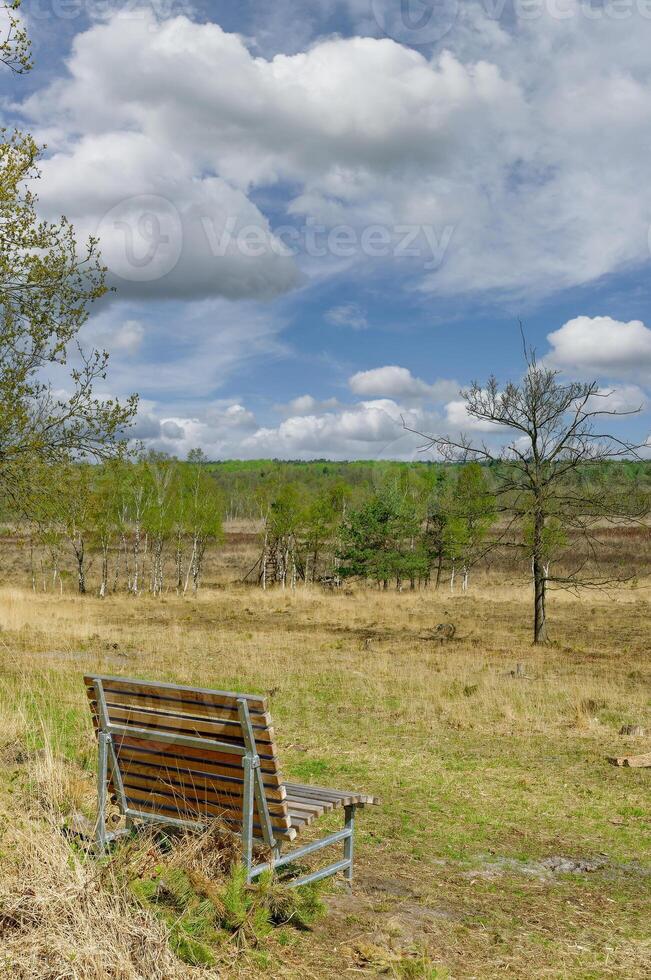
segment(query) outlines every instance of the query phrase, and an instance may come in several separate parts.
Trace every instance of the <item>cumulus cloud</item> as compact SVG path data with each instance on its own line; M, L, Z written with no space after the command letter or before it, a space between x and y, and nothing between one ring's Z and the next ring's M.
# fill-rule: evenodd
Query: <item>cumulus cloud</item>
M603 410L615 412L628 413L644 412L649 407L649 397L643 389L636 385L628 384L613 387L600 389L598 397L594 399L589 406L590 410Z
M296 264L251 196L255 189L278 185L287 214L332 226L343 222L358 235L373 225L390 230L391 256L412 255L423 273L421 288L450 294L481 290L527 291L528 296L586 282L648 258L647 234L651 216L651 191L646 172L646 148L651 132L651 67L648 57L651 22L583 16L580 0L566 0L567 16L498 21L478 4L464 4L443 49L429 57L385 37L327 38L293 54L257 58L240 36L184 16L158 19L145 10L128 22L113 14L76 37L66 76L28 97L22 109L52 149L43 167L42 200L49 213L67 212L83 231L101 230L106 256L125 290L145 294L271 297L292 288L299 280ZM251 249L232 239L248 228ZM351 261L369 261L369 252L358 246Z
M185 436L185 429L175 421L170 419L162 422L160 428L160 433L163 438L174 441L181 441Z
M276 426L260 425L252 412L239 402L218 401L193 416L156 417L156 407L145 402L131 435L147 447L167 452L183 459L192 448L199 447L211 458L257 458L261 457L304 458L324 457L342 459L385 457L412 459L422 439L404 429L403 420L410 426L421 431L433 431L441 421L436 416L401 404L391 399L372 399L320 412L305 412L287 417Z
M409 400L427 399L433 401L442 401L458 393L459 385L451 380L441 379L431 384L413 376L407 368L396 365L389 365L382 367L358 372L351 376L348 382L350 390L355 394L365 396L381 395Z
M337 408L339 404L338 400L334 397L322 400L318 400L311 395L306 394L297 397L284 404L280 404L276 406L276 410L285 415L296 415L317 414Z
M623 378L641 376L648 378L651 371L651 331L640 319L624 322L605 316L592 317L580 316L566 322L563 326L547 336L552 349L545 357L546 362L553 366L583 375L592 374L614 378Z
M133 423L128 432L129 438L134 441L151 442L160 438L161 434L161 420L153 412L143 410L142 405Z
M193 299L216 295L230 298L270 298L296 286L301 278L285 246L273 236L266 218L241 190L217 176L199 174L190 157L142 132L90 133L79 139L71 136L42 165L41 208L51 217L64 211L74 224L80 239L93 234L101 239L102 252L112 283L118 286L120 297L150 296Z
M146 402L145 409L138 413L135 426L128 433L133 441L141 442L148 448L166 452L179 458L185 458L190 450L200 447L211 458L241 457L240 446L245 438L259 428L254 414L240 403L218 400L203 407L200 413L194 416L156 417L156 406Z
M325 414L293 416L285 420L276 428L261 428L243 442L243 449L247 454L253 456L274 454L289 457L332 456L342 458L371 456L400 451L399 443L404 433L396 416L400 414L397 405L391 413L387 412L386 405L368 403Z

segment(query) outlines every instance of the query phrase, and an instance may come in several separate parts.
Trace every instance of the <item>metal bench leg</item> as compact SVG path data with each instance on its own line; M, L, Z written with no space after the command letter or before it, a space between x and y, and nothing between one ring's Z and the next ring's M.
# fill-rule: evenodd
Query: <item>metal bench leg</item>
M253 821L254 799L254 760L248 752L243 759L244 779L242 809L242 858L246 871L246 881L250 884L253 852Z
M98 761L97 784L97 802L96 841L99 851L103 852L106 848L107 841L106 820L107 784L108 746L110 736L104 732L100 732L98 738Z
M353 879L353 861L354 839L355 806L347 806L344 808L345 816L345 829L350 831L350 836L344 840L344 859L349 861L348 865L344 870L344 876L351 888Z

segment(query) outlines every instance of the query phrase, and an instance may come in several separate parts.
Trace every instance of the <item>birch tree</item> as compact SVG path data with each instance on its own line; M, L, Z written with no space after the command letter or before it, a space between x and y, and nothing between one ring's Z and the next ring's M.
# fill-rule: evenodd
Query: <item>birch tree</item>
M146 532L151 553L150 590L157 596L163 592L164 566L164 549L171 536L175 518L174 508L176 488L177 464L175 460L158 453L150 453L146 460L146 472L148 479L148 491L143 518L143 526Z
M192 582L192 590L196 595L200 584L206 548L209 542L219 539L222 533L222 519L223 501L222 496L215 482L205 467L206 459L201 450L192 450L188 456L188 461L183 470L183 480L181 492L185 525L190 539L190 555L182 594L187 593L190 582Z
M470 462L460 468L454 485L450 488L448 496L448 518L444 536L447 548L455 561L460 562L462 574L462 592L467 592L470 569L486 554L490 547L488 535L496 517L494 498L490 490L483 468L476 462Z

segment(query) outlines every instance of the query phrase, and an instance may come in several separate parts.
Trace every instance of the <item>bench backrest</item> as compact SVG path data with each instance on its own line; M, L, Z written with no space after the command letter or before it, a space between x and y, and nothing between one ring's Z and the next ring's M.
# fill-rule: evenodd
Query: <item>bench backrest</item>
M96 729L111 735L119 772L118 778L109 770L109 791L120 798L119 777L129 811L204 824L208 818L219 818L238 832L242 828L244 789L243 757L247 750L247 734L242 719L241 699L245 699L256 751L259 757L261 779L274 838L290 839L295 835L291 828L285 788L277 756L273 730L265 699L258 696L116 677L96 675L84 678ZM253 820L253 834L262 838L263 823L256 798Z

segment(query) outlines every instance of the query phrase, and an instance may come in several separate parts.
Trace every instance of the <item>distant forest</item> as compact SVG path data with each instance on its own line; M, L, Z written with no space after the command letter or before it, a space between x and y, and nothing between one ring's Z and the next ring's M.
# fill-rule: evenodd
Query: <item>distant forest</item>
M213 474L224 496L226 507L226 516L230 518L256 518L260 517L258 502L261 490L292 483L309 497L342 483L349 487L355 503L360 503L373 488L389 483L409 481L416 485L422 481L431 484L433 471L451 476L461 465L423 460L411 462L366 460L356 461L334 461L323 459L304 461L261 459L257 460L234 460L207 462L204 467ZM590 467L590 481L602 480L625 486L628 482L638 490L651 490L651 460L645 461L613 461ZM491 484L491 470L503 469L505 463L481 464Z

